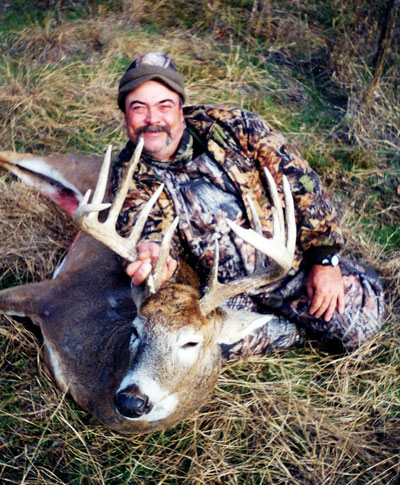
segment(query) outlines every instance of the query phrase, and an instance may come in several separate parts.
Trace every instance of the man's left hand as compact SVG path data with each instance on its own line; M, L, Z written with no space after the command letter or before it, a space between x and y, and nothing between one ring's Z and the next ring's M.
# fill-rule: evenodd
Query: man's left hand
M310 308L309 313L317 318L324 316L325 321L330 321L336 309L339 313L343 313L345 308L344 287L341 271L339 266L334 267L330 266L325 266L317 264L312 267L307 280L307 285L308 301Z

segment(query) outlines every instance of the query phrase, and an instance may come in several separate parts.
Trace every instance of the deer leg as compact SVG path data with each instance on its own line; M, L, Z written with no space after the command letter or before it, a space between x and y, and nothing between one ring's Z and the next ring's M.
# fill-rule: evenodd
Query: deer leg
M300 343L300 334L296 325L292 322L285 318L272 313L268 314L263 314L241 310L227 309L227 331L223 332L221 336L220 343L222 351L222 356L225 361L231 361L248 358L258 355L261 355L268 351L285 349Z

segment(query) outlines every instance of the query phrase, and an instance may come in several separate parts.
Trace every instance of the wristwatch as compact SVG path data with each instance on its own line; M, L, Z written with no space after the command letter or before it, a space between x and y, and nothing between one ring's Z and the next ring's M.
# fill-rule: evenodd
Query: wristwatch
M330 266L334 267L338 266L340 262L340 258L338 254L333 254L323 258L319 263L320 264L324 266Z

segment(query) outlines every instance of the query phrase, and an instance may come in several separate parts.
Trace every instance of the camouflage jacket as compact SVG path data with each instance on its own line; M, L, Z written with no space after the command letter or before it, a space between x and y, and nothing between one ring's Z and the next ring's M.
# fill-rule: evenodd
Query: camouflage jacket
M251 272L254 268L254 250L234 236L224 220L227 216L245 227L249 227L252 218L247 197L251 197L261 221L264 233L268 238L272 231L272 218L271 203L265 179L263 168L268 167L282 196L282 176L286 174L294 197L297 227L297 244L293 272L305 260L312 264L321 258L338 250L343 242L336 215L319 178L297 151L283 136L260 117L249 112L219 105L185 106L184 113L187 129L194 142L194 154L184 161L170 162L150 161L143 157L133 177L129 191L119 218L118 229L121 234L128 235L138 212L161 182L165 182L166 186L150 216L143 232L143 240L160 241L163 234L176 215L180 216L178 230L173 242L172 256L181 256L206 274L213 260L214 238L219 238L220 254L219 278L223 281ZM129 141L126 149L121 152L118 160L113 167L113 190L118 186L123 170L132 154L133 144Z

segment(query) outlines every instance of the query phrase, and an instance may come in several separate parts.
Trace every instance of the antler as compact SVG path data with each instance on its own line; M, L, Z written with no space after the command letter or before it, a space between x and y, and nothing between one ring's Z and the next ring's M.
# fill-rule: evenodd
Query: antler
M285 217L284 215L275 183L269 171L265 168L265 173L268 183L273 204L273 237L269 239L263 238L261 230L261 224L252 201L248 197L248 202L253 218L253 224L256 230L242 228L232 221L226 220L230 227L239 237L256 248L256 268L265 266L259 254L268 256L278 264L274 267L225 284L220 284L217 277L218 269L218 241L215 242L215 256L209 284L205 295L200 301L200 309L206 315L229 298L279 279L289 271L293 263L296 237L296 229L293 200L287 179L283 176L283 187L285 203ZM141 211L129 237L121 237L116 230L116 223L128 190L130 180L140 158L143 142L141 137L125 173L119 189L112 204L102 202L106 188L111 157L111 145L107 150L99 176L92 202L88 203L91 191L88 191L74 215L73 220L80 229L103 243L128 261L135 261L137 257L136 246L149 214L165 185L160 185ZM147 282L148 291L153 294L162 286L162 271L169 254L171 239L179 220L177 216L163 237L157 262ZM97 213L109 207L107 219L103 222L99 222Z
M111 159L111 145L107 149L98 179L92 202L88 204L88 201L92 190L88 190L78 208L74 213L73 220L77 227L101 242L125 259L131 262L137 260L136 246L148 216L158 197L163 189L163 183L151 197L140 213L138 218L129 237L123 237L118 234L116 230L116 223L128 190L130 180L139 160L143 146L143 139L140 138L128 168L125 172L119 189L112 204L108 203L102 203L107 185L108 175ZM103 223L98 220L98 211L110 208L107 218Z
M285 218L275 183L269 171L264 168L273 204L273 237L269 239L262 236L261 229L261 224L252 201L249 197L248 201L253 217L253 224L256 230L242 228L232 221L227 219L228 225L239 237L256 249L256 268L264 265L260 263L260 253L269 257L278 264L270 269L258 271L250 276L224 284L220 284L217 277L218 269L218 240L215 241L215 255L209 283L206 293L200 301L200 307L203 314L208 314L229 298L258 287L263 286L284 276L290 269L293 263L296 238L296 226L293 200L289 184L285 176L283 178L283 188L285 204L286 230L285 229Z

